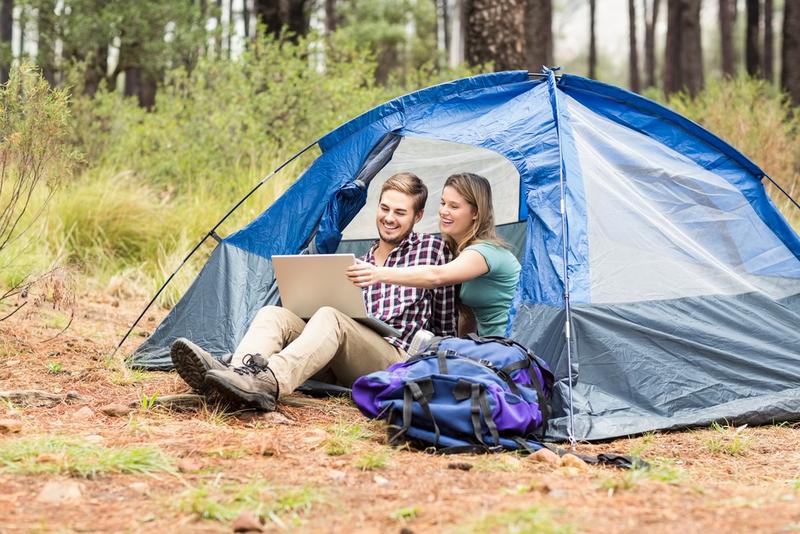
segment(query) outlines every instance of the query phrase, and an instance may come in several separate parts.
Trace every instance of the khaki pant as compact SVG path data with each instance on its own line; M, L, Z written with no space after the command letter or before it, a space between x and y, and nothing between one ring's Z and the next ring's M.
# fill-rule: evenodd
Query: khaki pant
M279 383L281 395L290 393L305 381L312 377L349 386L360 376L383 369L392 364L406 359L406 352L389 343L377 333L331 307L322 307L306 322L293 313L281 307L267 306L260 309L234 353L231 364L239 367L246 354L259 354L268 359L270 367Z

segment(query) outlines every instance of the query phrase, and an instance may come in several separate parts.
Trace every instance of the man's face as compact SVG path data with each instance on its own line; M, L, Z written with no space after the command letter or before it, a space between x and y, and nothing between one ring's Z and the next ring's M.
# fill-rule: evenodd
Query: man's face
M381 241L396 246L412 232L414 224L422 218L422 211L414 212L414 206L413 197L404 193L394 190L385 190L381 196L376 217L376 223Z

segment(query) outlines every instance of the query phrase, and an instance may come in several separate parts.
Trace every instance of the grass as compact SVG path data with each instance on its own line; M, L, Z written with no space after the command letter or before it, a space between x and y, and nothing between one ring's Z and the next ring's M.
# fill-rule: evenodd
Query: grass
M3 441L0 445L0 472L12 474L63 474L79 478L94 478L103 474L173 472L172 460L157 447L151 446L108 447L88 443L83 440L76 438L51 435L44 435Z
M130 385L143 382L150 377L150 373L141 370L133 369L128 369L123 367L112 372L109 379L112 384L117 385Z
M310 487L276 487L264 481L259 480L240 484L203 484L184 491L174 503L174 507L183 512L190 513L199 519L222 521L230 521L244 511L251 511L256 517L275 519L277 515L299 518L310 511L316 503L322 502L322 495Z
M648 480L673 485L677 485L683 483L688 477L687 472L675 464L671 459L663 458L648 459L650 467L644 468L637 468L629 469L623 472L610 477L601 482L600 487L608 491L610 496L619 491L629 491L634 489L639 486L641 482Z
M570 534L577 531L572 524L565 522L563 518L564 512L560 510L554 510L543 508L539 506L531 506L523 509L499 512L486 515L475 522L456 529L455 532L467 532L473 534L494 534L498 532L503 532L509 534Z
M363 425L356 423L339 422L331 426L327 429L331 436L324 443L326 454L330 456L340 456L350 454L354 446L358 441L367 440L375 436L373 431Z
M397 521L404 522L412 520L419 516L420 512L419 507L415 506L409 506L400 508L394 511L389 514L390 519Z
M369 471L385 468L388 460L388 454L386 450L382 449L378 449L365 452L355 461L355 467L363 471Z
M142 411L148 411L153 409L156 405L158 398L158 394L156 393L149 395L143 393L140 399L140 406L139 406Z
M63 364L57 361L51 361L46 363L47 372L51 374L59 374L64 372Z
M746 434L746 425L738 427L733 427L728 425L722 426L715 422L710 426L714 432L712 436L705 441L705 444L710 453L717 455L741 456L748 453L752 445L752 438Z

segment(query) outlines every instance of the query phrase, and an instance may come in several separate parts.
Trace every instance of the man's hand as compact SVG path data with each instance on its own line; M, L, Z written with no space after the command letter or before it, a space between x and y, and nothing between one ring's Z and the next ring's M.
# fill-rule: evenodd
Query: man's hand
M357 286L364 288L381 281L378 274L378 269L375 265L356 258L356 263L347 268L346 274L349 280Z

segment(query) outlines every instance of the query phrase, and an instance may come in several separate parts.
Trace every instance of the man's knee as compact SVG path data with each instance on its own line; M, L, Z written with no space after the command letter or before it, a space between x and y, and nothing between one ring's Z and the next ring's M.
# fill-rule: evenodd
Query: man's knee
M318 309L313 315L309 322L314 319L328 323L338 324L342 318L347 317L347 315L343 313L339 310L333 307L329 306L323 306Z

